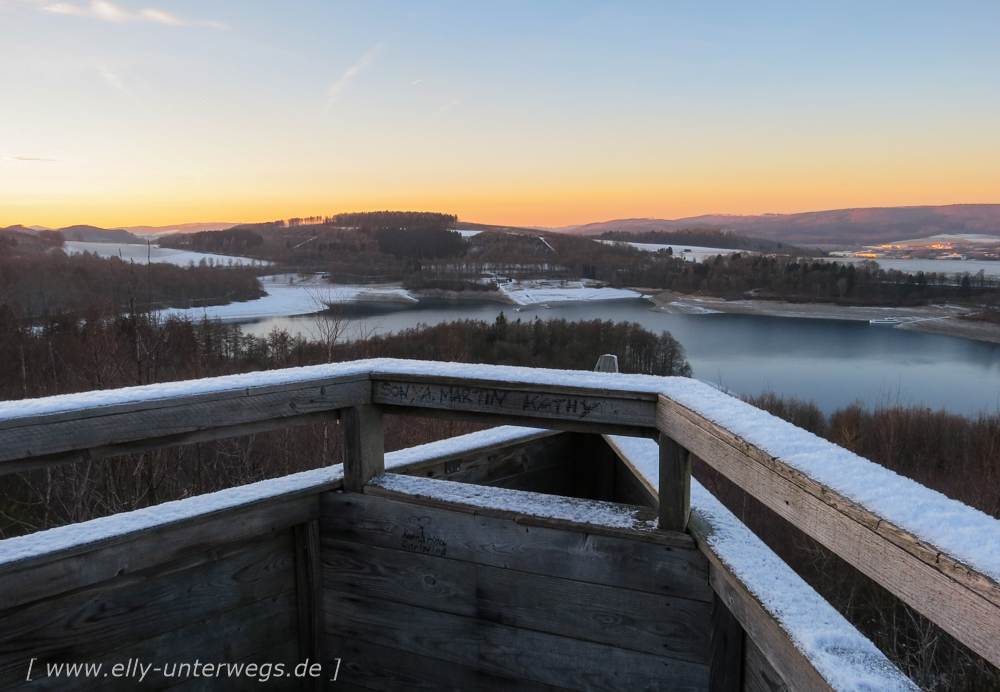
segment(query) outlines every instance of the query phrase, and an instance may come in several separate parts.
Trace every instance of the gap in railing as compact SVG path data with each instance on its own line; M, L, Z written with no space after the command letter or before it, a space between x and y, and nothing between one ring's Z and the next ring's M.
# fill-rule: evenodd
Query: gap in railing
M1000 672L981 657L874 581L801 531L734 483L694 456L691 474L700 482L837 610L875 644L887 657L924 690L956 692L994 692L1000 689Z

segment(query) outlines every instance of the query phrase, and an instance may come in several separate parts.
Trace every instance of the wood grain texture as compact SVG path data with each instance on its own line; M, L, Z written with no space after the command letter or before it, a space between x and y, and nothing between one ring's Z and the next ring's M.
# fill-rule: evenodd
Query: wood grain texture
M489 621L515 628L525 628L667 657L703 663L709 662L711 605L701 601L665 597L644 592L534 574L425 555L328 539L323 540L323 584L325 589L366 596Z
M397 376L388 379L373 375L372 399L374 403L413 408L433 409L525 417L530 419L612 424L636 427L655 427L656 396L618 392L614 393L591 389L468 380L468 379Z
M1 566L0 572L3 588L0 592L0 611L43 598L72 591L188 556L206 560L210 559L211 551L236 542L282 530L318 517L317 487L283 496L179 521L56 552L48 553L15 563Z
M0 474L21 471L46 457L53 463L78 460L137 450L142 446L121 446L151 439L179 444L178 440L192 441L212 438L206 431L216 430L223 436L242 434L241 430L256 431L251 424L267 421L283 421L284 425L320 420L338 409L370 401L370 383L366 378L354 376L325 382L266 387L85 409L75 412L0 421ZM199 433L195 438L183 436Z
M195 623L220 617L225 613L292 591L294 584L292 539L286 532L266 542L244 544L239 550L215 560L190 567L188 561L111 581L101 587L84 590L67 597L51 599L2 613L4 626L0 632L0 688L7 688L24 678L23 663L34 657L38 664L95 660L131 646L138 640L153 638ZM205 630L201 638L212 636L211 630Z
M397 692L401 690L416 692L447 692L487 690L491 692L565 692L567 688L515 679L451 662L447 662L400 650L329 635L327 641L326 671L334 671L337 665L336 659L341 658L340 672L335 683L330 683L330 690L374 690L384 692Z
M417 607L327 590L327 613L337 613L341 623L334 635L475 668L488 673L579 690L622 691L655 690L704 692L708 682L708 665L681 661L524 629L516 629L479 619L457 616Z
M729 610L717 593L713 601L711 620L711 651L709 692L740 692L743 686L744 640L744 632L738 620Z
M689 452L667 435L661 434L659 440L659 525L661 529L682 532L686 531L690 510L690 496L691 462Z
M258 672L255 677L241 676L237 677L224 674L216 674L210 679L190 679L168 688L173 692L193 692L197 690L211 690L211 692L243 692L256 689L277 689L288 690L311 689L305 685L299 685L298 682L306 682L314 686L318 683L326 683L326 673L321 673L321 678L311 678L287 680L275 676L273 668L267 671L271 676L265 680L266 675L259 672L261 665L280 663L285 666L283 671L292 670L294 676L294 667L302 660L297 657L298 646L296 641L292 640L277 645L265 650L253 653L237 661L228 662L245 665L258 664ZM341 692L339 685L336 692ZM343 692L350 692L344 688Z
M95 658L91 662L112 665L134 659L157 666L188 662L236 663L252 658L263 660L265 653L277 650L294 653L297 646L295 639L295 600L293 591L283 593L222 614L213 618L194 622L156 637L137 641L128 646ZM152 670L141 684L134 678L75 678L71 687L65 678L42 678L11 689L28 691L63 692L69 688L77 692L155 690L173 689L183 683L189 685L188 689L216 689L215 682L168 675ZM249 681L243 677L236 689L255 689L259 683Z
M381 407L368 404L348 408L341 412L341 421L344 437L344 488L346 492L361 492L365 483L375 476L384 471L384 422Z
M786 685L757 646L748 638L745 645L743 692L792 692L791 688Z
M660 429L798 528L837 554L995 665L1000 665L1000 587L990 579L937 550L830 489L820 484L729 432L703 419L672 401L662 397L659 420Z
M325 650L323 639L325 630L324 619L321 553L318 521L314 520L293 527L292 532L294 541L295 563L295 586L297 602L298 642L298 650L299 660L321 661ZM303 688L317 692L323 689L322 679L309 677L303 680Z
M668 596L710 601L713 595L707 579L707 563L700 551L545 527L528 526L506 519L475 515L466 521L458 521L463 516L456 512L392 501L361 494L324 493L321 497L321 536L425 554L445 554L450 558L539 574L630 588Z

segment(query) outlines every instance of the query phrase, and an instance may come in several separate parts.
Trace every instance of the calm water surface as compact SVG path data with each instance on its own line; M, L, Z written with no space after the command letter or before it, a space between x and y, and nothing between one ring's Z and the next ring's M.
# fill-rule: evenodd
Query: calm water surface
M563 318L568 320L603 319L634 321L653 331L669 330L683 345L696 377L744 394L756 394L765 389L814 400L826 413L860 399L864 404L893 403L928 406L966 414L1000 409L1000 345L871 325L865 322L725 314L681 315L650 312L650 301L639 299L553 304L551 310L531 305L518 314L512 306L493 303L422 303L415 307L392 304L374 304L352 307L355 335L361 329L379 333L394 332L421 324L433 324L460 319L494 320L502 310L510 319ZM309 335L314 319L305 316L274 318L242 325L246 333L265 334L276 326Z

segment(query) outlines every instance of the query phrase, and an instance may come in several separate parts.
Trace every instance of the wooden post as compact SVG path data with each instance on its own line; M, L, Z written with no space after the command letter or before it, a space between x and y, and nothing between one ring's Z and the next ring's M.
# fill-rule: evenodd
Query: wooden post
M709 692L739 692L743 689L742 682L744 651L744 632L739 622L726 606L724 600L714 593L712 617L712 634L710 656L710 677Z
M295 554L295 567L299 654L299 664L308 661L309 665L324 662L324 611L320 549L320 538L319 521L313 520L293 527ZM316 677L308 676L302 680L302 692L318 692L325 689L325 676Z
M384 443L383 416L381 407L369 404L344 409L341 418L345 438L344 453L344 491L349 492L362 492L365 483L384 471Z
M661 432L659 436L659 529L682 532L686 531L690 510L690 485L691 467L689 451Z

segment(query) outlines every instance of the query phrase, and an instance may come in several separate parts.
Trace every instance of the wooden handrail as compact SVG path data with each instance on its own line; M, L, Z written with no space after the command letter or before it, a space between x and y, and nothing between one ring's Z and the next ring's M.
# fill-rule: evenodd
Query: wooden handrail
M29 417L0 417L0 472L12 472L57 463L234 435L328 419L340 409L472 419L498 423L513 422L549 428L648 437L663 434L659 496L673 499L661 513L661 527L681 530L687 514L686 449L698 456L783 517L875 580L995 665L1000 666L1000 584L944 548L919 540L914 529L885 519L737 435L681 402L683 395L703 389L730 402L728 397L692 380L403 361L364 361L319 369L315 378L296 376L293 381L259 387L223 389L204 394L176 396L49 412ZM381 445L368 446L362 435L355 440L357 473L349 485L362 484L380 470Z

